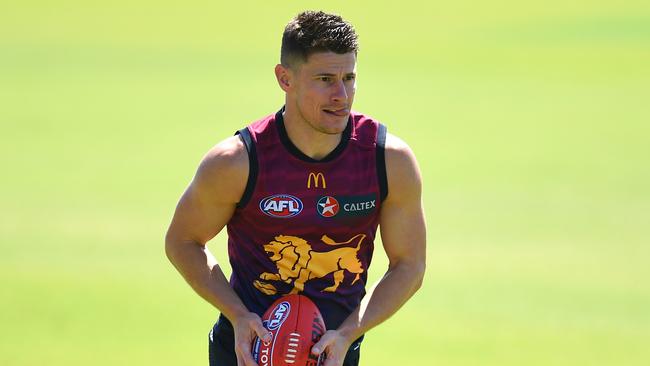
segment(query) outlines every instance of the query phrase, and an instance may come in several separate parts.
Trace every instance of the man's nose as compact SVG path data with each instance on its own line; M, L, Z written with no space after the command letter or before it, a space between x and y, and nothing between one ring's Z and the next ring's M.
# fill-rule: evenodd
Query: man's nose
M348 95L347 90L345 84L342 80L337 81L334 86L333 84L333 90L331 98L333 102L346 102L348 98Z

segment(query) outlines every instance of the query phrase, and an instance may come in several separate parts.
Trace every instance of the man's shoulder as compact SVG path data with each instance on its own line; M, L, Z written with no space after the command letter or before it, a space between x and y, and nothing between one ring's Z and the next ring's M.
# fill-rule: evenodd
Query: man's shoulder
M386 136L385 147L385 153L387 164L390 165L404 168L405 167L417 167L417 164L414 152L411 148L405 141L393 134L387 132Z
M242 140L238 135L234 135L227 138L214 145L205 155L202 162L210 166L229 167L238 165L243 161L247 161L247 152L244 144Z
M237 182L245 182L248 174L249 165L248 154L245 146L240 137L236 135L227 138L213 146L204 156L199 166L197 173L197 178L210 184L217 184L222 185L226 182L237 184Z
M403 140L397 136L391 133L387 133L386 136L385 148L387 154L391 154L399 156L403 156L405 155L412 154L412 151L409 145Z
M388 179L388 185L389 199L392 193L393 199L401 197L406 193L410 194L414 192L419 192L421 185L421 176L417 161L414 153L407 143L398 137L390 133L386 135L385 151L386 167Z

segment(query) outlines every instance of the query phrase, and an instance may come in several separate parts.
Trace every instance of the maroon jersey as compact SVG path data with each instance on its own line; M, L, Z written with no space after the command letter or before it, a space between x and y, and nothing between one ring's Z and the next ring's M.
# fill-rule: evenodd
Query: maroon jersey
M227 226L229 238L228 247L232 270L231 285L248 308L261 316L274 300L283 294L300 293L312 299L321 310L328 329L337 328L358 305L365 294L367 271L371 261L381 202L387 194L387 186L384 155L385 127L367 116L352 113L339 145L325 159L315 160L302 153L288 138L281 110L238 131L248 150L250 170L247 186L244 194Z

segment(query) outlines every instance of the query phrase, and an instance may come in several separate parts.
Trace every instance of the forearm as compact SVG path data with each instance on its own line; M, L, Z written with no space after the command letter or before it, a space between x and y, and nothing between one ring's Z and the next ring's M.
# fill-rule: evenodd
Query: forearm
M410 263L402 262L389 269L386 273L368 292L357 309L349 316L339 328L338 331L351 342L358 338L372 328L386 320L396 312L418 290L421 285L424 273L424 263Z
M166 241L166 253L169 259L196 293L218 309L228 318L232 320L248 312L248 310L237 295L230 286L215 258L205 246L195 242L189 241L181 241L168 238Z

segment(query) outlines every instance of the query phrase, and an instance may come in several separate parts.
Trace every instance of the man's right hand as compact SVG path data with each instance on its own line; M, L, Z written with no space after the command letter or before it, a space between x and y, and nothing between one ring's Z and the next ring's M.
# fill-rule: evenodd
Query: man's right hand
M252 344L255 337L259 337L264 342L270 342L272 339L272 334L264 327L260 317L257 314L250 312L232 321L234 332L235 350L238 366L258 366L252 356Z

